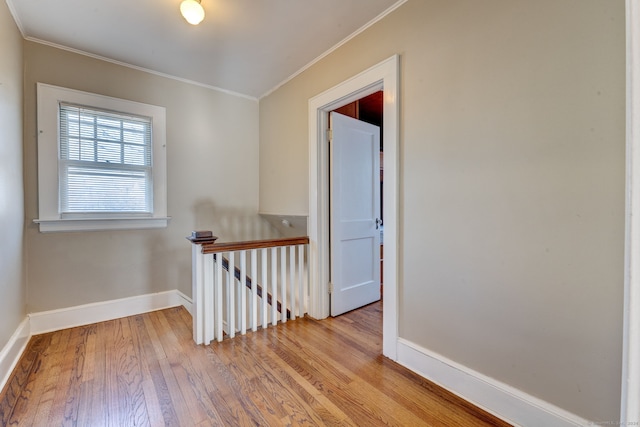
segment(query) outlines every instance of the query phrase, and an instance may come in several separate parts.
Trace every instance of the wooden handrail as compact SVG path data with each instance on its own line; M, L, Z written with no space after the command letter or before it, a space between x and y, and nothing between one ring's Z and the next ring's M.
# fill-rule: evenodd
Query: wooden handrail
M309 243L309 236L304 236L302 237L272 239L236 242L216 243L217 242L194 241L190 238L186 238L194 243L202 245L202 253L205 254L243 250L260 249L265 248L286 246L303 245Z

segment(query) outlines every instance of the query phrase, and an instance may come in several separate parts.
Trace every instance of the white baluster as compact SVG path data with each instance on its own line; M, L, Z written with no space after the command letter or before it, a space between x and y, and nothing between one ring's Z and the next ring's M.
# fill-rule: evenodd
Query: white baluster
M302 318L306 312L306 301L307 289L305 285L306 279L305 271L306 265L304 260L305 256L305 245L299 245L298 249L298 277L299 299L299 314Z
M205 254L203 268L204 268L203 277L204 288L202 294L204 302L202 306L203 308L204 344L208 346L214 338L214 285L214 258L213 254Z
M257 250L252 248L251 253L251 313L250 317L251 321L251 328L253 332L257 331L258 320L257 309L257 288L258 284L257 271Z
M219 252L216 256L215 269L214 295L215 305L215 337L219 343L222 341L224 336L223 327L223 264L223 254Z
M296 246L290 246L289 249L289 286L288 286L290 294L290 311L291 315L290 319L295 321L296 315L296 280L295 271L296 263L295 265L296 257L295 258L296 250Z
M271 307L272 319L271 321L272 325L276 325L278 317L277 308L277 292L278 294L277 285L277 248L273 247L271 250L271 283L272 287L271 300Z
M246 250L239 251L240 259L240 270L239 301L239 313L240 334L245 336L247 327L247 319L246 296L247 275L246 254Z
M268 296L267 298L269 286L268 285L268 251L265 247L265 249L260 249L261 255L261 275L262 297L262 309L261 313L262 317L262 328L268 327L268 313L267 304Z
M228 269L228 275L229 279L227 282L227 312L228 334L230 338L235 337L235 291L235 252L229 252L228 255L229 262Z
M283 323L287 321L287 267L286 269L287 259L286 255L287 247L283 245L280 249L280 256L281 266L280 270L281 280L281 295L282 293L281 302L281 320Z

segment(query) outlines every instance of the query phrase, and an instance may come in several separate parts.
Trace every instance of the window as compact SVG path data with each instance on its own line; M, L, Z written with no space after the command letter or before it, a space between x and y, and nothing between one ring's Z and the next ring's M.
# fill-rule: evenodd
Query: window
M60 212L63 216L78 213L110 213L119 212L153 214L152 196L153 184L152 176L151 135L151 118L135 117L74 105L61 103L59 110L60 121L59 126L59 182Z
M165 108L38 83L38 129L39 219L33 221L39 224L41 232L122 229L167 227L166 207Z

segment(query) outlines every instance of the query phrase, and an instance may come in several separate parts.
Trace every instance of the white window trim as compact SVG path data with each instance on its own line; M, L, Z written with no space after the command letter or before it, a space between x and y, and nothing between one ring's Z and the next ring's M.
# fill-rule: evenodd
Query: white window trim
M88 231L134 229L163 228L168 226L166 184L166 109L162 107L49 85L37 82L38 155L38 184L39 218L33 221L39 225L41 232ZM62 219L59 209L58 167L59 129L58 111L60 101L136 115L152 117L153 153L153 215L149 217L112 215L106 214L102 217Z

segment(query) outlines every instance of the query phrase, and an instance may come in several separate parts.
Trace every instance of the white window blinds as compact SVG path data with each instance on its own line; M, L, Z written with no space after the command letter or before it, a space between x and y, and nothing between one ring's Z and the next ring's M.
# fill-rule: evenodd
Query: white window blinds
M113 213L152 215L153 210L152 137L151 133L152 123L150 118L122 114L70 104L60 103L59 116L60 147L59 152L59 208L61 215Z

